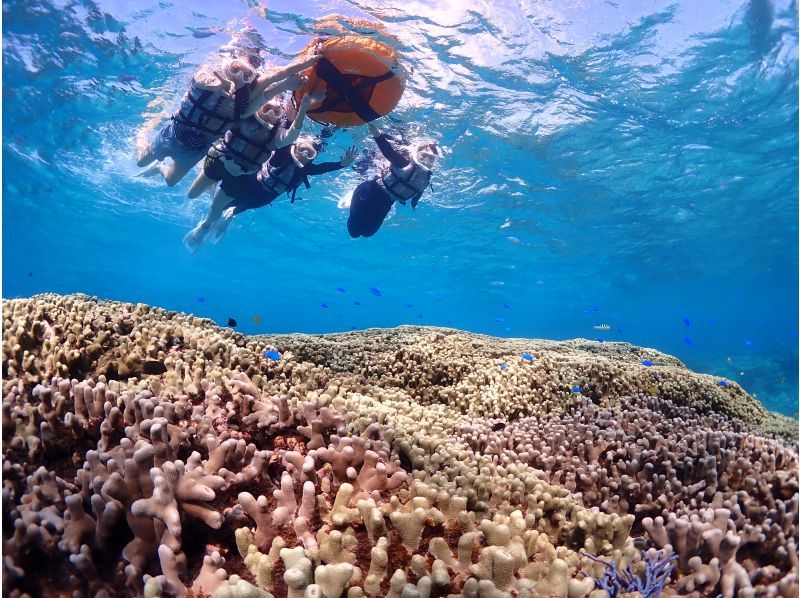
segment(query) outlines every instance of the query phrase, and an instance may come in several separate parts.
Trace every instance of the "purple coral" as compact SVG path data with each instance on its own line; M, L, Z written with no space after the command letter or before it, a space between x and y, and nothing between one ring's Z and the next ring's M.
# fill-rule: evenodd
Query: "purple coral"
M618 563L600 558L581 551L582 555L605 566L603 577L595 580L596 586L606 591L610 598L615 598L622 594L632 592L639 592L643 598L658 598L667 583L675 567L674 562L678 556L662 550L657 552L641 552L645 566L644 579L637 576L630 564L622 571ZM589 574L582 572L588 578Z

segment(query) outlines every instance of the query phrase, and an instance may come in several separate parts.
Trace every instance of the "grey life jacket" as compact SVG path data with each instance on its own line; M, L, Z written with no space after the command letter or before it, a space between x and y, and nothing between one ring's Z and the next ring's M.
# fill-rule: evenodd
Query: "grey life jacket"
M392 199L404 203L410 199L414 206L430 184L431 176L431 171L412 159L409 164L402 168L391 166L381 173L380 182Z
M221 112L224 101L230 101L229 97L220 92L201 88L193 79L189 90L183 99L177 113L172 116L173 120L183 126L192 128L206 136L215 139L221 136L234 123L239 120L249 101L252 84L240 88L233 94L234 108L232 117Z
M252 172L258 170L263 163L267 161L272 152L276 150L275 141L279 128L288 128L289 124L286 119L282 119L273 126L265 126L253 116L242 121L238 126L229 130L222 141L217 146L217 150L222 154L230 158L246 172Z

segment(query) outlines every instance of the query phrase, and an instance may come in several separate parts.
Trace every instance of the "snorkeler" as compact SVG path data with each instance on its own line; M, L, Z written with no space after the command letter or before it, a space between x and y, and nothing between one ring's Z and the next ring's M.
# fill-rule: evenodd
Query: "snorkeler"
M265 96L274 97L262 106L251 116L239 122L226 132L224 137L215 142L209 150L200 173L193 182L188 192L189 198L195 198L213 184L227 178L241 176L258 171L263 163L268 160L273 151L291 145L299 136L308 106L323 100L325 95L324 90L316 94L305 94L292 121L290 115L293 110L288 110L282 101L274 98L277 94L297 89L306 84L307 79L299 75L293 75L265 91Z
M373 123L368 123L369 129L383 155L390 163L377 177L363 182L354 190L350 203L350 211L347 223L348 231L351 237L370 237L377 232L388 214L395 201L405 205L408 200L414 209L430 183L433 168L437 155L437 144L430 142L419 144L413 149L396 149Z
M196 72L179 108L156 134L149 138L143 132L137 141L137 165L141 167L149 165L154 161L171 157L172 163L160 163L157 169L163 176L168 186L173 186L182 179L191 168L204 157L213 143L227 132L235 123L252 115L264 102L264 93L268 86L276 84L302 71L317 62L320 57L316 56L259 75L251 63L253 57L243 57L227 56L214 65L206 64Z
M302 185L310 187L308 177L335 171L346 167L352 163L357 153L355 147L349 148L339 161L312 164L322 146L320 141L309 135L301 135L294 143L274 152L268 161L263 164L258 172L238 177L227 177L223 179L207 215L183 239L184 245L194 253L209 235L213 242L218 242L224 235L232 219L237 215L245 211L262 207L270 204L283 193L291 194L292 204L295 199L297 189Z

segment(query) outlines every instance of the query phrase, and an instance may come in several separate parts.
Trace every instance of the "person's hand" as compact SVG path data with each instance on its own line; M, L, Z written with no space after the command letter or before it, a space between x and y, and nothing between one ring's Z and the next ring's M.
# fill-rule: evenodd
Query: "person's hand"
M305 107L306 109L312 105L321 102L325 99L326 95L326 90L325 89L318 91L309 93L304 96L301 101L301 107Z
M358 153L358 152L355 146L351 146L340 158L340 162L343 167L349 166L355 159Z
M370 132L374 137L378 137L381 133L381 131L371 122L367 123Z

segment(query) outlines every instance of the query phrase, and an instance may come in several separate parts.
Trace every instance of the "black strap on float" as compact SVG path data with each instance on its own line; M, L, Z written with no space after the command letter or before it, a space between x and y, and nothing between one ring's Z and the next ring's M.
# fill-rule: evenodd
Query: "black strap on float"
M308 113L321 113L329 111L344 112L335 109L342 99L349 105L357 116L367 123L381 117L361 95L362 91L379 83L395 76L391 70L381 75L370 77L359 75L341 73L324 55L316 64L316 75L326 83L330 88L343 98L327 95L320 107L308 111ZM373 93L369 90L368 97Z

